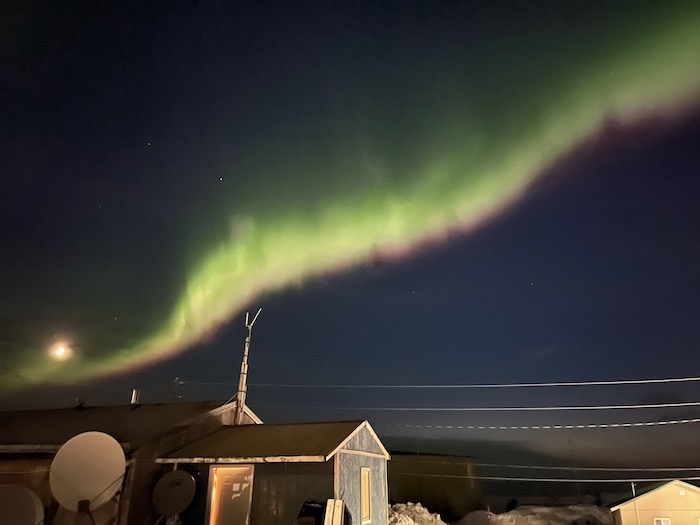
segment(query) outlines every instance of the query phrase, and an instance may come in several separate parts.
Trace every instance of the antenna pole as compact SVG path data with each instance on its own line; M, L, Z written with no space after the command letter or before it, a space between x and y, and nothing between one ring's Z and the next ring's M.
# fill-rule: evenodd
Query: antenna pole
M241 365L234 418L234 424L238 425L242 424L246 398L247 388L248 360L249 351L251 342L253 325L262 311L260 307L256 314L250 322L249 319L249 312L246 312L246 316L245 325L248 330L248 333L245 339L243 359Z

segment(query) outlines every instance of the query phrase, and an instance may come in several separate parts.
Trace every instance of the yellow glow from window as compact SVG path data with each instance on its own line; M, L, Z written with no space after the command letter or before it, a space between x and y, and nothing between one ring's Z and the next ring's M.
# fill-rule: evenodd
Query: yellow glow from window
M250 523L253 471L253 467L249 465L238 465L234 466L224 466L210 467L210 497L208 525L225 525L231 523L246 525Z
M371 523L370 484L370 469L363 467L361 470L361 520L362 524Z

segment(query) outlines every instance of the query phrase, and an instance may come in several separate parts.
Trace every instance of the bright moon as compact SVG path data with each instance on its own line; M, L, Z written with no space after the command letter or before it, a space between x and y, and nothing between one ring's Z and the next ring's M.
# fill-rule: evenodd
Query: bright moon
M69 359L73 353L72 349L65 343L57 343L53 345L49 351L49 354L54 360L61 361Z

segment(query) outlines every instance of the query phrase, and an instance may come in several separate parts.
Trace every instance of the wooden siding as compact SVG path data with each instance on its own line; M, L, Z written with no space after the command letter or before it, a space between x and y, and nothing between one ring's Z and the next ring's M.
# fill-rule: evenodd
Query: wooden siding
M388 519L387 482L386 459L340 451L337 457L338 471L337 478L338 482L337 497L343 500L352 517L352 525L361 525L361 468L365 467L370 469L371 517L371 525L387 525Z
M383 455L384 451L370 431L367 428L363 428L342 447L342 450L351 450L368 452Z
M670 525L698 525L700 518L700 489L688 485L684 483L672 482L647 494L642 495L620 506L613 514L616 525L654 525L654 518L670 518ZM681 495L682 491L686 495Z
M324 503L328 499L333 498L333 460L324 463L290 464L256 464L254 472L251 523L258 525L288 525L293 523L305 501L315 501Z

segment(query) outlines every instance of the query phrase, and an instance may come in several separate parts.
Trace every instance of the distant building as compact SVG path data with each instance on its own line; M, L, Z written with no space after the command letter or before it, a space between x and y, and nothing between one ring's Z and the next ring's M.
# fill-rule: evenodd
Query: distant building
M652 486L643 493L626 501L611 506L611 511L616 525L698 525L700 521L700 488L679 480L675 480L659 486Z
M456 521L470 512L483 508L483 497L480 473L475 458L467 456L416 454L392 452L392 459L389 465L389 503L419 502L433 513L439 513L444 521Z

